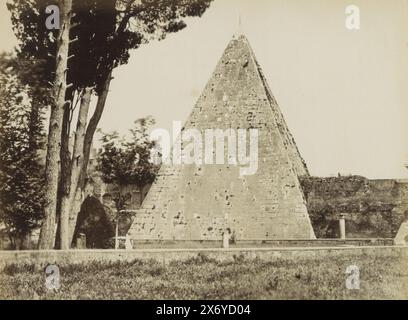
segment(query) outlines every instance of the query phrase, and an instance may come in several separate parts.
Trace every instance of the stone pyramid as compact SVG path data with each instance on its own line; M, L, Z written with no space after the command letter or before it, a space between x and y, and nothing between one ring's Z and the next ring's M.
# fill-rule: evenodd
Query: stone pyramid
M184 126L183 130L194 128L202 132L206 129L258 129L258 168L255 174L240 176L238 165L198 165L194 164L162 165L157 177L135 218L128 234L134 240L221 240L223 233L228 227L236 240L303 239L315 239L298 176L308 175L308 171L285 122L276 101L273 97L246 37L242 35L234 37L227 47L213 74Z

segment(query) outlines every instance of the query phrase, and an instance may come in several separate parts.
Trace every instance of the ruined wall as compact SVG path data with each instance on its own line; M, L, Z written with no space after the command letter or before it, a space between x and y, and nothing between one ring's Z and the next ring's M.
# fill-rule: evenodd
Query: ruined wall
M116 202L120 194L125 200L123 203L123 208L130 211L120 213L118 231L119 236L125 236L129 229L134 219L134 210L139 209L151 185L147 184L141 188L135 185L127 185L119 187L118 185L104 183L99 172L94 169L90 173L85 189L84 199L78 217L73 242L75 247L76 240L80 233L85 234L87 241L87 247L112 247L114 241L105 241L116 234L111 230L115 230L118 213ZM103 244L99 238L104 239Z
M141 188L135 185L127 185L119 187L118 185L104 183L101 178L99 173L96 171L92 173L86 186L85 199L88 197L93 197L99 200L111 222L114 224L118 213L116 202L120 194L124 198L123 205L124 209L130 211L121 214L119 221L119 236L124 236L128 231L134 218L134 211L139 209L151 186L151 184L147 184ZM92 212L88 213L92 215Z
M273 239L280 238L314 238L303 195L298 178L298 171L307 175L307 170L295 146L276 104L264 82L261 72L246 38L242 36L231 41L185 125L185 129L193 128L199 130L204 137L204 129L258 129L259 136L258 167L256 174L240 177L239 166L225 164L221 165L162 165L157 178L138 213L129 232L130 237L136 240L219 240L227 227L233 232L235 240Z
M394 237L403 221L408 218L408 181L394 180L370 180L360 176L345 176L343 177L329 177L325 178L313 177L302 177L301 183L307 202L308 211L317 237L335 238L339 236L338 219L340 213L345 213L346 223L346 237Z

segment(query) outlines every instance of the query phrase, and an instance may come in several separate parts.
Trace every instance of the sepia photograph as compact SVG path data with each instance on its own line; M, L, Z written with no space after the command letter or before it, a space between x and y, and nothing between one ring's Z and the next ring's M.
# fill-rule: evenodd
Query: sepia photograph
M193 319L199 316L221 316L226 319L259 319L254 300L408 300L408 0L2 0L0 4L0 300L152 300L149 311L152 319Z

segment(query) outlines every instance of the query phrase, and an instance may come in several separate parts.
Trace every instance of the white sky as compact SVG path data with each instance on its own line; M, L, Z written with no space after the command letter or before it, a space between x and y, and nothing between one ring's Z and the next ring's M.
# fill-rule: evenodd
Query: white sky
M100 126L105 131L116 130L124 134L130 127L135 119L149 115L156 117L158 127L170 129L174 120L184 121L189 114L237 27L240 14L244 32L248 38L304 159L313 175L326 176L339 173L364 175L369 178L408 178L408 170L402 166L408 162L408 89L408 0L345 1L341 0L216 0L202 18L189 20L187 28L161 42L154 42L133 52L129 64L115 70L111 90ZM15 43L5 5L0 6L0 50L10 50ZM359 6L361 15L361 28L358 32L345 29L345 7L351 4Z

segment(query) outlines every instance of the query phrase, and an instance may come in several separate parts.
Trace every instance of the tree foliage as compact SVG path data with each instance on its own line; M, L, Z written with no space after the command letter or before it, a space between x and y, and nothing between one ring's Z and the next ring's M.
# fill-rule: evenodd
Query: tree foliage
M154 120L150 117L136 120L134 124L134 128L130 130L129 139L119 136L117 132L105 133L101 137L102 147L98 155L98 169L102 174L102 178L105 183L113 183L119 186L134 185L142 187L153 182L158 169L157 165L153 163L151 155L156 142L150 139L148 132L149 127L154 124Z
M74 0L71 39L79 39L70 45L70 53L73 57L69 60L68 71L68 82L73 84L72 89L81 89L87 86L95 87L97 92L102 90L104 82L113 68L128 63L130 55L130 50L139 48L142 44L146 44L153 40L164 40L169 33L178 32L186 27L185 17L200 17L208 8L212 0ZM55 59L57 30L48 30L45 25L46 15L45 10L48 5L59 5L57 0L15 0L8 3L8 7L11 13L14 32L19 41L19 55L23 57L27 56L46 61L47 80L52 81L55 68Z
M8 233L13 242L26 236L34 229L38 227L42 217L43 201L43 168L40 162L39 153L44 147L44 109L48 102L46 91L41 85L42 78L38 76L43 68L43 64L34 60L22 60L3 53L0 57L0 171L0 220L6 227Z

